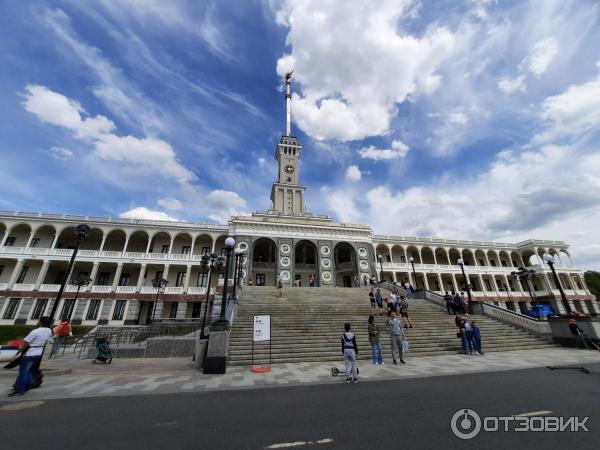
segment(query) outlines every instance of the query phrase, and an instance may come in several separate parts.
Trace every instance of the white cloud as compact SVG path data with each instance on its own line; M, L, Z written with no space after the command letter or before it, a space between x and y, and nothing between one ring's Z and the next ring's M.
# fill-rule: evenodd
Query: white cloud
M82 118L82 114L86 112L77 101L70 99L43 86L37 85L28 85L25 87L26 93L23 95L25 99L24 105L27 111L35 115L43 122L63 127L73 131L76 138L96 138L101 135L111 132L115 127L114 123L105 117L100 115L93 117Z
M295 94L293 98L293 116L299 127L315 139L357 140L370 136L387 134L398 104L404 102L409 95L434 92L442 80L435 71L451 54L456 39L448 29L430 26L419 38L403 33L397 22L406 14L413 14L413 10L407 10L411 3L407 1L366 2L361 0L326 1L310 0L299 3L288 1L277 11L277 21L290 29L286 39L292 51L281 57L276 65L279 75L293 67L296 78L302 88L302 95Z
M502 91L507 94L511 94L518 91L522 92L526 92L525 76L521 75L514 78L507 77L499 80L498 84L498 88Z
M353 182L361 181L362 175L360 168L356 165L351 165L347 168L346 173L346 180Z
M536 43L533 47L528 57L528 67L531 72L535 74L538 78L546 72L549 66L558 53L559 47L557 42L554 38L550 37Z
M238 193L232 191L220 190L212 190L206 197L206 201L208 205L213 208L243 208L247 205L245 199L241 197Z
M208 45L211 52L220 57L226 59L230 59L232 55L227 44L227 35L223 33L219 26L216 22L214 16L214 7L209 7L206 11L199 29L202 37Z
M176 199L170 198L167 198L163 199L159 199L157 202L158 205L166 209L172 210L176 210L181 209L182 205L180 201Z
M321 198L325 200L328 209L333 212L339 221L346 223L359 223L362 217L361 211L359 209L356 205L354 198L355 197L354 193L347 190L337 190L324 186L320 189L322 196Z
M365 147L360 150L359 153L363 159L382 160L387 160L405 157L409 151L409 147L405 144L398 140L394 140L391 145L391 149L379 149L371 145L372 146Z
M257 160L259 167L263 168L264 167L265 167L267 160L263 157L259 157Z
M54 159L61 160L67 160L73 158L74 154L71 150L66 148L54 146L47 150L47 151Z
M453 111L449 114L448 119L448 123L450 124L465 125L468 123L469 119L465 113L461 111Z
M137 207L124 212L119 215L120 218L129 219L149 220L170 221L177 221L177 219L169 216L165 213L160 211L152 210L145 207Z
M76 138L89 140L93 143L95 155L105 160L130 162L138 169L158 174L182 182L188 182L195 179L195 175L177 161L175 152L169 143L156 138L139 138L132 136L119 136L111 132L115 129L114 123L105 117L100 115L84 118L85 111L77 101L68 98L43 86L35 85L26 85L24 97L25 109L36 116L41 121L65 128L71 131Z

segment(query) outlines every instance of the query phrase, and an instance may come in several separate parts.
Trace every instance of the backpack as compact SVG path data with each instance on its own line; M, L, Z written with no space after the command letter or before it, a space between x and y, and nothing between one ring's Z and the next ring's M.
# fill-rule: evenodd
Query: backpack
M67 323L60 323L54 330L54 334L60 337L64 337L68 336L70 332L69 329L69 324Z

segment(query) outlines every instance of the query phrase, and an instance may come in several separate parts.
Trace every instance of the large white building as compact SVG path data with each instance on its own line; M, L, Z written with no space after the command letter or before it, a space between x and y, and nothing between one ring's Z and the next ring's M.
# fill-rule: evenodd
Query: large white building
M0 324L32 324L51 308L65 274L76 240L74 228L83 222L93 230L82 242L68 282L82 275L93 280L79 294L77 301L73 300L76 286L68 285L57 308L58 316L70 316L74 324L145 324L155 308L155 317L170 318L198 317L208 288L212 293L219 280L215 276L207 287L208 273L199 265L203 254L225 254L225 237L234 236L237 246L246 252L242 273L244 281L259 285L274 285L278 274L289 287L296 279L306 286L310 274L316 277L318 286L356 286L356 279L373 276L400 282L408 281L414 286L437 292L460 290L465 283L457 261L462 258L475 301L492 301L516 311L523 311L531 305L527 285L510 275L520 266L536 270L530 284L536 301L549 304L563 314L569 309L596 315L600 314L598 303L585 284L582 271L574 264L567 244L559 241L531 240L515 243L482 242L433 238L378 235L367 225L334 223L330 218L311 214L305 210L304 195L306 187L300 184L299 163L302 147L291 133L289 76L286 80L287 131L274 150L280 173L271 190L271 209L248 216L232 217L226 225L123 219L38 213L0 212ZM568 300L565 305L549 267L543 260L544 253L553 256L559 279ZM170 282L154 308L156 290L151 281L161 275Z

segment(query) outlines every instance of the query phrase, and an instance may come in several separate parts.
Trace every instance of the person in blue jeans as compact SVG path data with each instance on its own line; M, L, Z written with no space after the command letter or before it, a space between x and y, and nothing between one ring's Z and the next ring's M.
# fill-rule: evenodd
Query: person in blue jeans
M10 396L22 396L30 386L36 385L32 372L32 368L39 366L42 356L44 348L52 333L50 328L51 319L45 316L40 319L39 327L33 330L24 338L24 342L20 348L20 352L25 352L19 364L19 373L15 382L13 391L8 394Z
M475 353L479 355L483 355L483 353L481 343L481 335L479 327L476 326L475 322L471 322L471 329L472 327L471 336L472 342Z
M370 315L368 321L369 342L372 348L372 356L373 364L377 365L384 364L382 354L379 335L381 334L374 320L374 315Z

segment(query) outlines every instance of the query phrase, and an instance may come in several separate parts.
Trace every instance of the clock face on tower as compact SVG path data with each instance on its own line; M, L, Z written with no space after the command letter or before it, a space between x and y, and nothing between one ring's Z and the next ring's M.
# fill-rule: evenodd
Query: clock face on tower
M294 166L290 165L286 165L284 169L286 173L291 174L293 174L295 170Z

